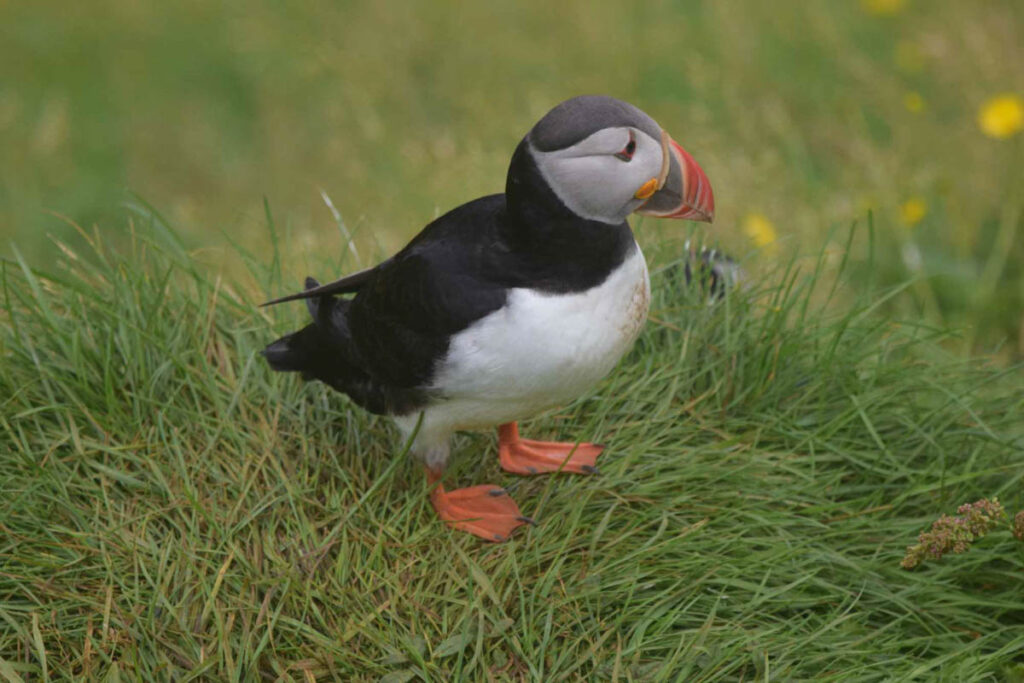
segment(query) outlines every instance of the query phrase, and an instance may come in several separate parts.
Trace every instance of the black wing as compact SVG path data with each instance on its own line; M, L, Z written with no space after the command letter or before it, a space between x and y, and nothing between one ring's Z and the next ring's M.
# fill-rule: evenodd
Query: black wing
M428 225L399 253L376 266L323 286L309 278L306 291L269 302L265 305L305 298L314 322L310 325L269 345L264 353L274 370L299 371L307 377L319 379L350 395L356 402L373 411L402 414L422 404L438 364L446 355L452 336L506 303L509 284L502 275L509 264L495 262L508 254L498 233L497 218L504 205L503 195L493 195L464 204ZM352 299L332 298L332 294L357 293Z
M508 293L507 285L495 271L494 254L503 250L497 234L496 217L504 203L500 194L465 204L431 223L401 252L380 267L352 301L347 316L352 340L371 375L390 386L407 388L424 387L430 383L438 362L445 356L452 336L505 304Z

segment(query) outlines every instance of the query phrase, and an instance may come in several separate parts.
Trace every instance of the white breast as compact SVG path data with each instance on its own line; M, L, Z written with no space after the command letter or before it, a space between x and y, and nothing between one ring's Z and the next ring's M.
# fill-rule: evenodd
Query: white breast
M524 288L511 290L506 306L482 319L454 337L432 387L446 400L428 410L436 416L458 428L480 427L527 417L540 411L575 399L608 373L631 346L646 319L650 293L647 268L639 247L601 284L580 294L547 294Z

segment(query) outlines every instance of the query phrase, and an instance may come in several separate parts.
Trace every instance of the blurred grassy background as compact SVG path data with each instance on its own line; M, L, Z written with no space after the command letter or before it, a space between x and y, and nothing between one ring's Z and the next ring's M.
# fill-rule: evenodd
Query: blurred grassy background
M108 233L125 229L127 190L140 194L186 234L192 247L217 246L230 236L257 251L269 240L261 203L266 196L278 222L288 226L296 277L309 269L324 277L324 254L339 254L344 245L318 190L328 193L365 250L393 251L438 213L479 195L501 190L509 154L525 131L552 105L576 93L601 92L627 99L649 112L693 153L714 183L719 215L710 236L754 265L818 251L831 231L873 213L879 249L864 276L888 284L923 275L894 305L898 312L966 328L965 346L1011 358L1024 356L1024 232L1021 228L1024 147L1010 111L1004 139L985 135L977 119L987 100L1002 93L1024 95L1024 4L1014 0L967 3L950 0L781 1L485 3L457 2L147 2L111 0L77 3L37 0L30 3L0 2L0 253L8 255L12 241L36 263L55 256L48 233L69 239L73 231L56 213ZM678 228L646 222L642 239L665 238Z

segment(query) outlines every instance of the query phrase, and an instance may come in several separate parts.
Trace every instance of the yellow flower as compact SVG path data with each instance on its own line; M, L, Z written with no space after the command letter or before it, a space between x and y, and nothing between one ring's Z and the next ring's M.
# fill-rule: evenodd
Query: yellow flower
M922 96L916 92L912 91L905 94L904 99L904 104L907 110L913 113L919 113L923 111L925 107L925 102Z
M751 213L745 217L743 225L743 231L758 248L773 247L777 239L777 235L775 227L769 219L763 215L758 213Z
M990 98L984 102L978 113L978 124L984 134L990 137L998 139L1008 138L1017 133L1024 127L1024 102L1018 95L1007 93Z
M903 203L900 210L901 221L908 226L913 226L920 222L927 214L928 208L924 200L919 197L912 197Z
M906 0L861 0L861 7L868 13L876 15L893 15L899 13L906 6Z

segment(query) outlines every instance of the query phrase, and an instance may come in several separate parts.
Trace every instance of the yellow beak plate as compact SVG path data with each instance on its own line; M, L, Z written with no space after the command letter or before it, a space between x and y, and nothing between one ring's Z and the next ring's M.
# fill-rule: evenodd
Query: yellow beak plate
M658 178L652 178L647 181L635 192L634 197L637 199L646 199L653 195L658 189Z

